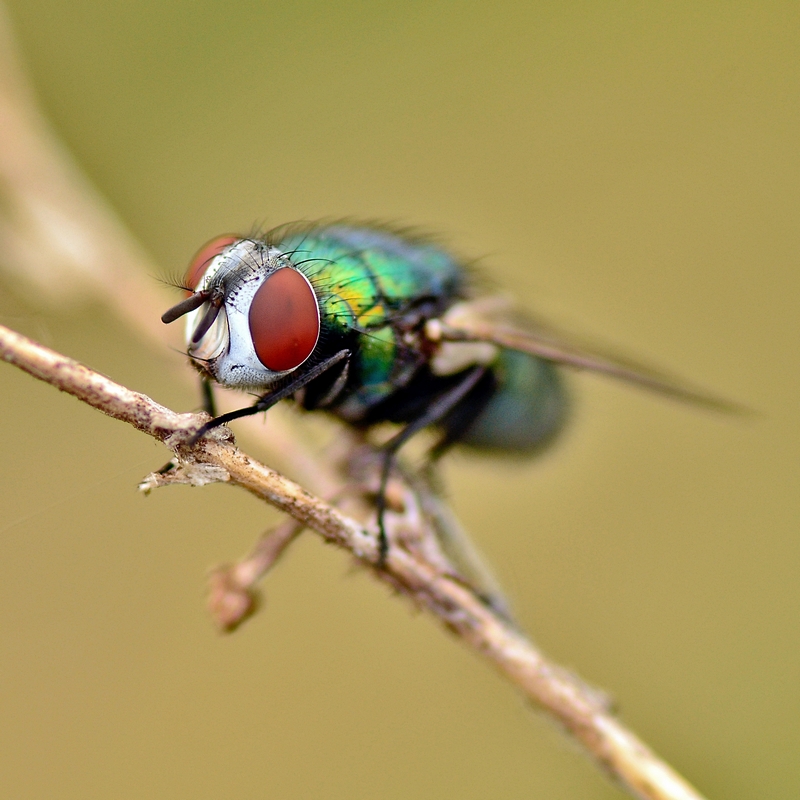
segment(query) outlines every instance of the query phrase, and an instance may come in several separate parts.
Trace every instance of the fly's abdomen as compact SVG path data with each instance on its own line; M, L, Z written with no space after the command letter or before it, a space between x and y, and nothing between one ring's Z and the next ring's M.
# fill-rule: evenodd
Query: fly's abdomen
M492 367L490 391L482 409L470 424L458 433L458 442L483 449L494 449L524 453L544 445L557 433L565 419L568 403L562 381L553 364L523 353L502 349Z

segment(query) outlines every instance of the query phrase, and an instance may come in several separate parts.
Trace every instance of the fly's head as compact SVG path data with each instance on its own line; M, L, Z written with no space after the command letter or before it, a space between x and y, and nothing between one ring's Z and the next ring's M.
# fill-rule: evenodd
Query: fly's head
M205 375L228 387L265 389L306 362L316 348L320 331L320 315L317 297L307 277L295 267L288 256L263 241L227 235L216 238L203 247L192 260L186 276L187 297L163 314L162 319L166 324L185 316L187 351L193 364Z

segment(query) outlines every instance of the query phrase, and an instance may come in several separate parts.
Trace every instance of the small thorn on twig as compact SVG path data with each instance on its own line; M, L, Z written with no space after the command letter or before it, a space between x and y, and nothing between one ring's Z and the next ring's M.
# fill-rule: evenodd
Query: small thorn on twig
M222 632L233 632L263 605L263 598L255 586L303 529L305 525L290 517L276 527L262 534L251 553L239 562L220 566L212 571L209 578L208 608L213 619Z

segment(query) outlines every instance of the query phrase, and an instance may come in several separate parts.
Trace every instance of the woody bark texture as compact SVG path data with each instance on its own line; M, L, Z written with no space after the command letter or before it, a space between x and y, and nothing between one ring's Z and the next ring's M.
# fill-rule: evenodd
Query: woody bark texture
M179 414L160 405L143 394L132 391L82 365L0 325L0 358L76 397L113 418L126 422L171 447L175 456L173 474L152 474L142 484L148 490L162 484L225 482L242 487L321 535L325 540L349 551L361 565L434 617L472 649L492 662L529 700L561 724L591 754L599 765L635 796L649 800L698 800L702 797L610 713L602 697L569 672L548 660L520 632L482 603L464 582L424 558L422 548L392 547L382 568L374 568L379 553L375 533L237 448L229 431L224 427L191 446L187 443L208 417L202 414Z

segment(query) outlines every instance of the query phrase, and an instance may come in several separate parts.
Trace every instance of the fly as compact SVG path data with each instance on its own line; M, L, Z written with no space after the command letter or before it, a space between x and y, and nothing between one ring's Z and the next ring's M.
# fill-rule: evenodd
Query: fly
M293 398L304 410L325 410L362 430L383 422L397 423L401 429L385 444L377 504L380 564L386 559L388 544L383 522L386 486L397 451L420 430L430 428L438 433L429 455L434 460L456 443L494 451L533 453L549 443L563 426L569 403L557 364L600 372L684 399L722 407L725 403L674 384L640 366L574 347L510 313L506 306L474 293L465 266L439 246L419 237L381 227L341 223L283 226L261 237L222 236L211 241L196 254L186 274L186 297L161 316L166 324L185 316L188 356L205 381L259 393L255 404L215 417L209 391L207 406L213 417L195 436L236 419L263 412L285 398Z

